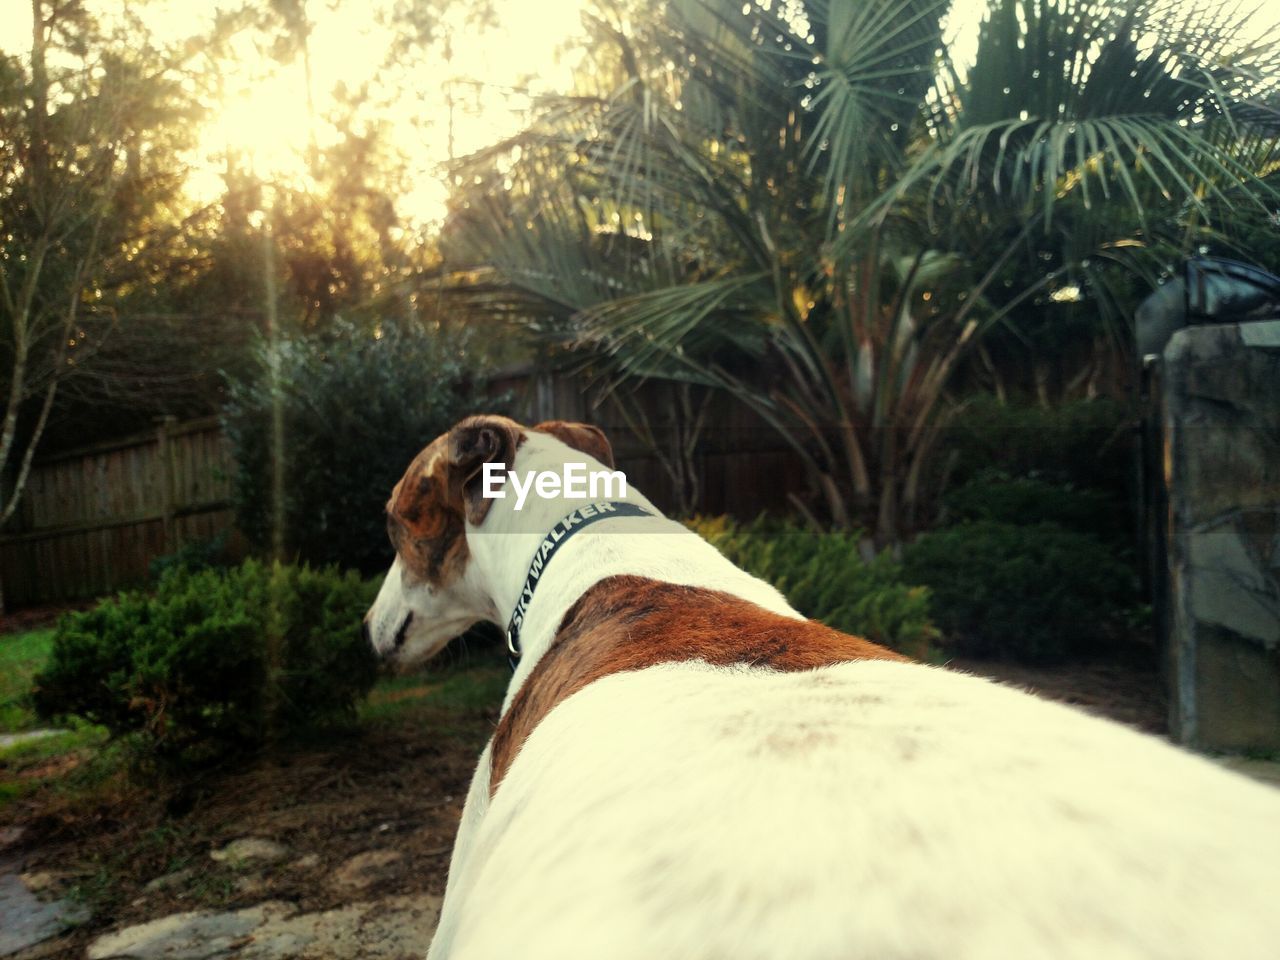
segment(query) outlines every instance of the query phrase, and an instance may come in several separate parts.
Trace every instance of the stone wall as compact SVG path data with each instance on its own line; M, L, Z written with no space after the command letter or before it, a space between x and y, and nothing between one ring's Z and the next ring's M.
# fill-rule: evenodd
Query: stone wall
M1161 428L1164 493L1165 590L1158 622L1165 624L1164 652L1170 704L1170 730L1176 739L1200 748L1236 751L1280 751L1280 321L1195 327L1179 330L1166 346L1157 376L1154 400Z

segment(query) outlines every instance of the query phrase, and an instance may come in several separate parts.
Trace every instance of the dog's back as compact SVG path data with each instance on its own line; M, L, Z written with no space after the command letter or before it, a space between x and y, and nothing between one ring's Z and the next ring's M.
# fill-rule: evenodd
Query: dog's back
M674 662L599 679L555 707L522 745L486 815L466 871L450 889L462 904L444 936L454 957L595 958L1073 958L1273 958L1280 955L1280 794L1135 732L986 681L937 668L889 661L855 661L804 673Z

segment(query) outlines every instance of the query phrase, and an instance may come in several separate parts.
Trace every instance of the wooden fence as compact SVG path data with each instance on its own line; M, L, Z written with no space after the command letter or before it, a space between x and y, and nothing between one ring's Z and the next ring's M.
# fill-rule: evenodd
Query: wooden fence
M744 405L720 390L709 395L694 393L694 407L708 403L689 464L697 479L694 503L683 502L676 479L671 474L672 448L691 427L689 412L673 402L678 388L663 382L648 382L607 397L596 382L586 376L537 372L523 366L491 379L494 396L506 392L511 398L510 408L517 419L530 425L549 418L594 423L609 436L618 464L630 481L664 511L674 513L688 507L709 515L725 513L748 519L763 511L784 510L789 494L803 491L807 480L798 457L778 434ZM649 428L645 437L634 428L641 423Z
M216 418L179 423L167 419L155 431L59 453L33 465L15 523L0 538L0 568L6 605L14 607L92 597L146 581L151 561L192 541L205 539L231 529L233 521L230 499L233 460Z
M231 501L232 454L215 417L183 423L167 421L148 433L68 451L44 459L33 466L16 521L0 538L0 580L6 605L12 608L98 596L147 581L151 561L188 543L235 531ZM493 395L506 394L505 407L526 424L555 418L596 423L610 436L618 463L632 484L669 513L691 506L706 514L729 513L745 517L785 505L787 494L804 486L803 470L776 434L728 396L694 395L694 409L709 404L684 467L695 479L694 499L671 468L680 438L689 436L691 412L674 402L677 387L653 383L608 400L588 377L538 372L526 367L499 373L490 382Z

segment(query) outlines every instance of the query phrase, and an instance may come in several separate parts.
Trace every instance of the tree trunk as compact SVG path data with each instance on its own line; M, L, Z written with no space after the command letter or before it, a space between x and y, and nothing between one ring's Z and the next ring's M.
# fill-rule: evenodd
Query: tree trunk
M34 184L33 196L40 202L46 199L43 190L48 161L48 82L46 58L45 19L42 15L43 0L32 0L31 87L31 104L29 116L30 132L30 146L29 155L31 176ZM44 211L37 211L38 216Z

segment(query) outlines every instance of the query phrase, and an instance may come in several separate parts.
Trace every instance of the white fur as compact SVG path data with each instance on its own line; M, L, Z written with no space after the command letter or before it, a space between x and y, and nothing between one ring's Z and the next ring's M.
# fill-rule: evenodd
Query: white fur
M866 660L803 674L676 664L599 680L555 709L524 745L478 828L432 958L572 958L873 958L1108 960L1112 958L1273 958L1280 954L1280 795L1146 736L977 678L925 666Z
M1280 955L1280 794L1142 734L977 678L921 665L866 660L799 674L675 663L599 680L556 707L526 741L490 805L488 748L482 756L463 814L431 960L730 958L893 958L1108 960L1112 958L1274 958ZM585 590L605 577L626 573L729 592L786 615L797 616L774 589L731 566L711 547L665 519L609 520L575 535L552 560L530 606L523 632L524 654L503 710L545 650L562 615ZM369 617L375 644L385 645L409 608L416 614L406 650L432 651L462 611L505 624L541 535L577 504L530 499L518 517L497 500L480 529L467 528L471 562L458 585L440 593L407 586L395 568ZM552 468L583 457L552 438L532 433L517 458L521 470Z

